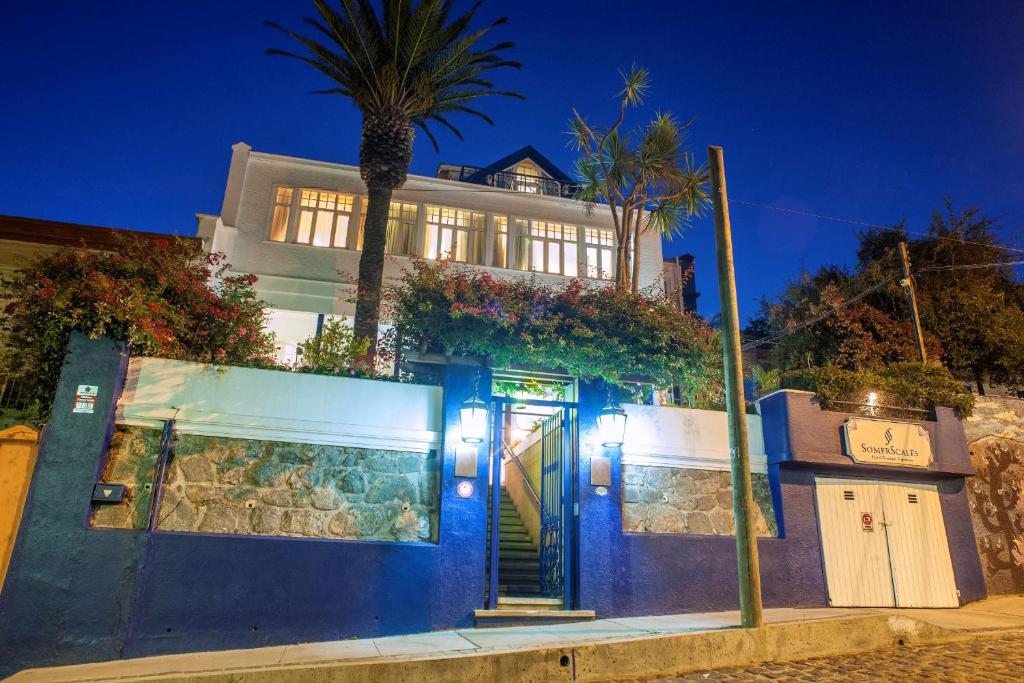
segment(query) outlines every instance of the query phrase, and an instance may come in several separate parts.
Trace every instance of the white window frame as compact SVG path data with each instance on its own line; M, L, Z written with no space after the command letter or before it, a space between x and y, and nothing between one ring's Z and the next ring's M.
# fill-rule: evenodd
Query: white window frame
M585 276L590 279L611 280L615 278L615 237L613 229L582 227L584 245L583 254L583 261Z
M430 259L448 258L471 265L485 265L486 216L483 212L433 205L425 205L424 209L426 218L423 242L423 257ZM476 260L471 259L470 246L476 244Z
M356 199L355 195L332 190L302 187L296 191L298 198L294 221L293 243L319 247L347 248L352 236L352 230ZM299 237L303 229L303 219L306 214L311 215L308 228L309 232L305 241ZM318 231L324 228L328 230L327 244L316 243ZM308 202L314 203L309 207Z
M580 230L578 226L549 221L530 220L524 242L525 258L520 258L526 270L568 277L578 277L580 262L579 236ZM552 269L551 261L556 254L559 262L557 271Z

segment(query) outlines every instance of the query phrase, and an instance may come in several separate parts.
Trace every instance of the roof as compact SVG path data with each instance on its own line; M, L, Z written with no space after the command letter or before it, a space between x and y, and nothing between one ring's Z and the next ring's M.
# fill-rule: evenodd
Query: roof
M561 182L570 184L574 181L530 144L482 168L467 179L469 183L474 181L476 176L509 168L527 159L531 160L535 163L552 178Z
M52 245L60 247L82 247L100 250L114 250L118 245L118 234L130 233L143 239L167 239L174 236L169 234L79 224L24 217L0 215L0 240L5 240ZM200 241L198 237L185 236L180 239Z

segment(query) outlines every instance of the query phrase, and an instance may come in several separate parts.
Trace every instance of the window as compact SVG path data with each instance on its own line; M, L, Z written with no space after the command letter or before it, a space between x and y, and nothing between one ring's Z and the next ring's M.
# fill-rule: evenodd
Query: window
M450 258L456 261L479 265L483 265L484 241L484 214L445 207L427 206L424 248L424 256L431 259Z
M515 166L513 171L516 175L515 190L521 192L540 193L540 174L538 168L532 164L527 163Z
M584 233L586 261L586 277L600 279L613 279L615 268L613 260L614 231L591 228L585 228Z
M504 268L508 267L508 216L494 216L494 237L492 261L492 266L497 267Z
M575 226L539 221L531 221L529 235L528 269L533 271L560 274L573 277L578 275L577 252L577 230Z
M307 189L301 189L296 242L318 246L347 247L348 231L352 210L353 196L326 191Z
M293 189L286 187L279 187L275 189L274 203L269 238L272 241L285 242L287 235L289 218L293 194Z
M389 215L386 230L385 253L393 255L410 255L414 253L413 246L416 229L418 206L414 204L392 201L389 206ZM363 246L364 232L368 200L364 199L362 205L356 249L362 250Z

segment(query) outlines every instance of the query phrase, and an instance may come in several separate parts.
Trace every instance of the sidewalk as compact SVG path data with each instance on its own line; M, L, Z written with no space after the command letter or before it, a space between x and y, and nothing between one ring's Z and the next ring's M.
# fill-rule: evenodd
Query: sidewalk
M460 630L378 638L175 655L22 671L7 680L13 683L144 680L243 683L270 681L275 683L330 680L367 682L478 680L484 681L629 680L679 674L716 667L740 666L779 659L845 654L890 646L956 640L984 633L1024 629L1024 600L1024 596L989 599L957 609L766 609L767 628L756 631L738 629L739 612L727 612L605 619L572 624Z

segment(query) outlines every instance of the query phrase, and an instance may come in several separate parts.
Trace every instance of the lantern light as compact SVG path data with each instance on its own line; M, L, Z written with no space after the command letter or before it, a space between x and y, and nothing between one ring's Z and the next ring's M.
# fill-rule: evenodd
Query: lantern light
M609 448L621 447L624 441L624 435L627 417L626 412L620 407L612 402L609 391L609 403L599 412L597 420L599 436L602 446Z
M483 442L486 438L488 419L488 407L478 396L479 373L474 388L474 395L462 404L460 411L462 439L465 443L476 444Z

